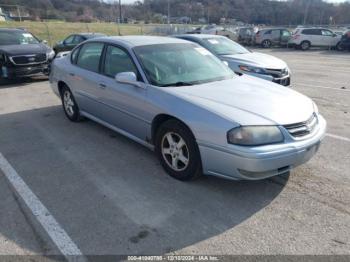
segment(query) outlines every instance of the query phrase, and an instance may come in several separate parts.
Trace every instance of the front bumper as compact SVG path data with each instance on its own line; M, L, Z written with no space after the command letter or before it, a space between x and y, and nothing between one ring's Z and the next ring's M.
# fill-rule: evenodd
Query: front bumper
M5 66L0 67L0 74L2 78L8 79L12 79L28 77L43 75L48 75L50 70L50 64L48 63L44 63L42 64L27 66L9 66L3 65Z
M272 75L264 74L259 74L247 72L240 71L242 72L237 72L240 73L245 74L256 77L269 81L285 86L290 86L291 84L291 76L288 72L288 75L278 78L273 77Z
M208 175L213 175L236 180L258 180L263 179L288 172L293 168L305 163L313 157L319 149L320 143L326 132L326 120L319 114L318 119L319 123L317 128L311 136L304 139L290 141L283 144L270 145L252 148L253 147L244 147L231 145L224 148L206 143L198 142L202 160L203 172Z

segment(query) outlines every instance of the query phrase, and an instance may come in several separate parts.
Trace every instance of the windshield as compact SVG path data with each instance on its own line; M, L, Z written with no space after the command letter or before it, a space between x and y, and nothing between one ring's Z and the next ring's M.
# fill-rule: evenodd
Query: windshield
M15 45L34 44L38 44L39 42L37 38L36 38L31 34L27 32L23 31L0 31L0 45Z
M157 86L178 86L198 84L222 80L232 78L234 74L231 70L212 54L207 50L194 44L189 43L187 44L161 44L135 47L134 49L135 53L139 60L150 83Z
M225 37L216 37L214 38L207 38L203 39L205 46L206 47L210 50L217 55L230 55L241 54L250 53L247 49L231 40Z

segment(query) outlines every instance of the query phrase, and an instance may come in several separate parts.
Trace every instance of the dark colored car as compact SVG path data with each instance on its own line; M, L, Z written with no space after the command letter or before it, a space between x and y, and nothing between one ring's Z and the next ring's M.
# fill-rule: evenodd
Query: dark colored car
M0 30L0 83L10 79L29 77L39 75L49 75L49 65L55 54L52 49L33 35L25 30L21 29L9 29L5 28Z
M347 32L343 35L339 44L339 48L338 49L342 50L346 50L350 51L350 31Z
M64 40L57 43L53 48L53 49L57 55L59 52L63 52L70 51L74 48L79 44L89 39L95 38L98 37L102 37L106 36L106 35L99 33L81 33L77 34L73 34L69 36Z

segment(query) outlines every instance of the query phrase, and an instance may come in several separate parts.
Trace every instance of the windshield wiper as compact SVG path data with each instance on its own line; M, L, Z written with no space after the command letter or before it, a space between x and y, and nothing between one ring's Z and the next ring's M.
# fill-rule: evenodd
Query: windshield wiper
M180 81L178 82L169 84L161 85L161 87L169 87L173 86L177 87L184 86L192 86L193 84L194 83Z

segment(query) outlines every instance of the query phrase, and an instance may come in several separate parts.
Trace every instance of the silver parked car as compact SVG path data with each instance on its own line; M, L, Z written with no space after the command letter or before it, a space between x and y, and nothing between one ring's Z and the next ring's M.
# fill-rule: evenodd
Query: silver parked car
M255 44L260 45L264 48L270 48L270 47L275 45L282 46L287 46L289 41L291 38L291 33L288 29L284 28L266 28L258 31L255 35Z
M285 62L273 56L265 54L250 51L237 43L223 36L213 35L193 35L186 34L188 35L180 35L174 37L194 42L206 48L223 61L226 61L231 69L236 73L241 74L246 74L257 77L283 85L288 87L291 83L291 77L289 68Z
M156 151L162 165L172 177L182 180L194 179L202 174L213 175L233 179L257 180L285 173L295 167L308 161L317 151L326 129L326 122L311 99L288 88L281 88L276 84L244 75L238 76L206 49L196 44L175 38L140 36L127 36L123 37L110 37L88 40L73 50L69 55L54 60L50 77L51 88L62 100L64 112L70 120L77 121L84 117L91 119L128 137Z

